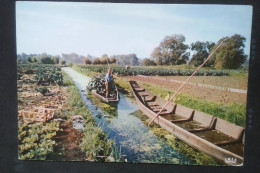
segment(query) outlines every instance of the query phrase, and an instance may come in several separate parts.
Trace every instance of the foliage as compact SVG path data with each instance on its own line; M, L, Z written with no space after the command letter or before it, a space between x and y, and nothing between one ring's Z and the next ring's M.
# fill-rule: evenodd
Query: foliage
M145 66L156 66L157 65L154 61L147 58L144 58L142 62L142 65Z
M107 140L107 135L105 135L102 131L102 129L97 127L91 123L87 123L84 132L84 136L81 144L80 145L82 151L85 152L88 159L89 160L103 160L97 156L109 156L111 152L111 150L113 143L112 141Z
M112 64L116 63L116 59L114 57L110 57L109 59L109 63Z
M177 35L166 36L162 41L159 46L154 49L151 55L151 56L155 61L158 65L174 65L185 64L189 58L190 53L186 50L190 47L188 45L184 44L185 40L185 39L184 35L179 34L175 34Z
M213 57L213 60L215 60L214 64L215 68L220 69L236 69L242 66L242 65L245 61L247 57L248 56L244 54L244 47L245 47L244 43L246 40L243 36L236 34L231 37L225 37L219 40L218 44L220 44L220 42L224 40L223 45L215 54Z
M24 74L35 74L37 71L36 65L32 64L19 64L17 67L17 72L18 76L22 76Z
M180 69L161 67L162 66L158 67L132 67L129 69L123 68L125 67L116 66L112 66L111 69L112 69L112 73L115 74L124 76L131 75L145 75L149 76L153 75L164 76L187 76L191 75L194 71L193 69ZM220 70L213 70L205 69L197 72L196 76L219 76L228 75L228 71ZM90 72L103 73L103 74L106 73L107 69L106 67L102 66L78 66L82 69Z
M105 97L106 91L105 80L105 76L103 75L99 76L97 76L92 78L92 79L89 83L87 87L87 90L96 90L96 94L97 93ZM109 95L109 97L114 98L118 97L117 96L116 93L117 95L116 88L114 82L113 83L112 81L110 90Z
M18 128L19 154L19 158L22 160L28 160L26 159L35 160L45 160L47 156L48 156L53 153L53 148L55 144L55 141L51 139L55 136L56 136L56 132L59 131L59 124L56 122L45 123L47 124L40 123L30 124L24 123L20 123L18 124Z
M84 61L85 66L86 65L91 64L91 60L89 58L85 58Z
M59 64L59 58L57 57L52 57L52 59L54 63L55 64Z
M134 66L139 65L139 60L137 56L135 55L137 54L130 54L126 55L117 55L115 56L116 62L117 65L121 65L125 66L127 65Z
M206 59L209 55L209 54L214 46L215 46L215 43L211 42L201 42L197 41L197 42L191 44L191 49L192 51L196 51L196 53L192 55L192 57L190 63L191 64L195 66L200 66ZM211 64L207 63L206 62L205 66L209 66Z
M100 57L100 64L107 64L108 62L108 57L104 57L104 55L101 59Z
M31 57L27 57L27 61L30 63L32 63L32 58Z
M61 65L65 65L66 63L65 59L64 61L63 59L61 62Z
M94 65L100 64L100 59L96 58L95 58L92 63Z
M54 62L52 58L50 57L44 57L40 59L40 63L45 64L54 64Z
M39 65L37 69L37 73L36 77L35 77L38 82L36 83L39 85L43 85L44 83L51 84L49 83L54 83L60 85L64 84L63 83L63 77L61 72L61 68L57 67L58 66L48 65Z

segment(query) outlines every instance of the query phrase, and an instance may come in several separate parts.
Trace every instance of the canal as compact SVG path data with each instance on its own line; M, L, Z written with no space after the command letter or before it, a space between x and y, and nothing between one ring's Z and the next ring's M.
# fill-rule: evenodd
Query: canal
M121 149L121 154L126 158L128 162L135 163L147 163L184 164L194 164L191 160L175 150L164 141L153 133L142 121L139 117L140 112L137 105L128 98L121 94L119 103L115 107L115 111L113 115L109 115L105 110L99 109L98 105L91 100L86 92L86 85L92 80L88 77L83 75L68 67L65 67L61 69L68 74L73 81L80 92L82 99L87 107L95 118L97 124L102 128L104 132L108 134L109 139L115 140L116 146ZM178 145L182 145L181 143Z

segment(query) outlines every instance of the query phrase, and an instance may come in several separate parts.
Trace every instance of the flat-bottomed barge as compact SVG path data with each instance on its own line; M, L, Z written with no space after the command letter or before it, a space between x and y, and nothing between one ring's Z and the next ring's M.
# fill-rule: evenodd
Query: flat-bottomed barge
M215 158L220 161L225 163L229 165L241 165L243 162L243 150L244 146L243 142L244 134L244 128L208 114L189 108L183 106L175 103L169 103L161 112L155 119L154 122L166 130L174 135L178 138L192 147L209 155ZM140 109L147 117L153 119L161 109L165 105L166 101L152 94L152 93L141 87L134 81L129 81L132 90L135 98Z

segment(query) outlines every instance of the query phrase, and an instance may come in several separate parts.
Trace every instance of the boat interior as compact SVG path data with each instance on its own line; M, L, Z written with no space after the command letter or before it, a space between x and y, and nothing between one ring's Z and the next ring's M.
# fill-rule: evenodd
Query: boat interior
M230 148L230 144L236 146L236 149L233 149L235 153L241 156L243 155L243 146L244 128L228 122L219 118L213 116L181 105L173 103L169 103L161 112L159 115L164 118L182 128L210 142L214 144L223 148ZM165 105L167 101L160 98L152 94L152 93L141 87L134 81L129 81L136 95L143 104L149 109L157 115L161 109Z

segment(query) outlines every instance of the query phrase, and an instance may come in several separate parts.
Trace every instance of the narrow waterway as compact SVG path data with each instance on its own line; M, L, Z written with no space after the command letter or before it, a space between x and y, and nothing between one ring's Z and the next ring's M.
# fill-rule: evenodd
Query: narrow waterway
M169 146L162 140L153 134L145 124L135 115L140 113L138 108L136 104L132 103L130 99L121 94L120 95L120 100L117 106L116 105L117 110L111 119L107 114L107 113L99 109L88 97L86 93L86 86L91 79L75 71L72 68L66 67L61 69L68 74L72 79L79 90L82 98L84 102L95 118L98 125L108 134L108 138L115 140L117 147L121 149L121 154L124 155L128 162L137 163L164 163L171 164L175 163L182 164L193 164L189 159L184 157L181 153L179 153Z

